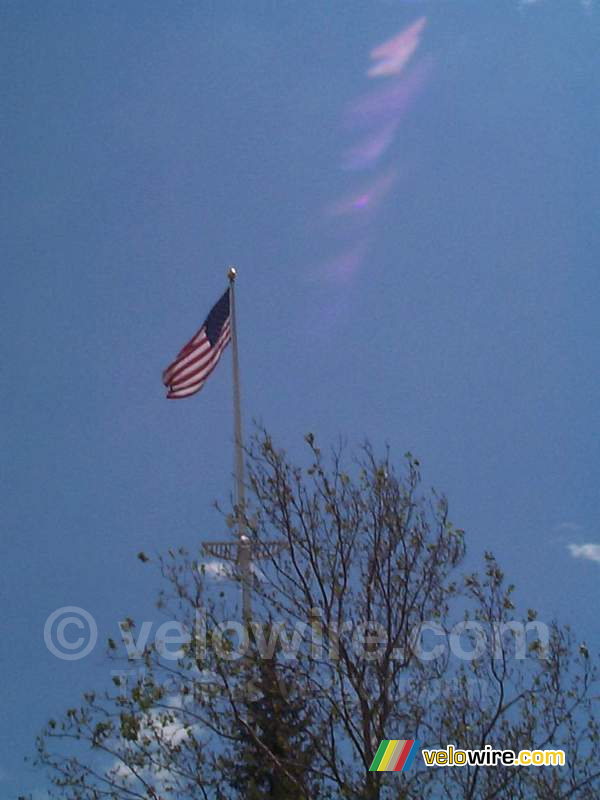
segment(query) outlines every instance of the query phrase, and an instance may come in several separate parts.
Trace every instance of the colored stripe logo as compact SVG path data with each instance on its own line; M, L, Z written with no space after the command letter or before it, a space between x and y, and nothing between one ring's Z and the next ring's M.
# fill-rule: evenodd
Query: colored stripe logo
M379 746L369 770L381 772L408 771L420 746L420 740L385 740L384 738Z

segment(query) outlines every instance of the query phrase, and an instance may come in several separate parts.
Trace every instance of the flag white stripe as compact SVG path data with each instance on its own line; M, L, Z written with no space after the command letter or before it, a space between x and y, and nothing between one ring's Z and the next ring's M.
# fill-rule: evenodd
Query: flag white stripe
M187 397L199 391L203 386L206 380L216 367L225 348L231 339L231 288L228 288L214 305L207 316L202 326L179 352L162 374L163 383L167 388L167 398Z
M204 354L199 360L192 364L175 372L169 381L169 384L173 386L187 380L191 377L203 371L208 363L210 363L214 356L215 352L215 348L211 348L208 352Z
M185 389L174 391L169 391L169 396L174 399L182 398L193 394L200 390L204 384L206 380L202 380L199 384L195 384L191 387Z
M228 340L230 334L229 330L229 326L225 326L220 336L215 345L203 358L186 369L179 371L172 376L169 382L170 388L175 389L187 385L191 379L199 379L205 374L207 370L210 370L215 359L219 358L221 353L220 348L224 339Z
M164 382L167 383L171 380L175 373L177 372L196 357L211 349L210 343L207 337L204 328L202 332L202 337L194 347L194 349L186 353L182 357L181 353L169 366L165 371L163 377Z
M228 323L224 328L213 350L213 357L210 362L203 371L201 375L197 375L187 381L183 384L179 383L175 385L170 386L170 396L173 398L179 398L188 396L200 390L208 377L218 362L223 351L230 340L230 332Z
M168 367L163 376L163 382L167 385L180 382L185 379L195 371L201 369L204 363L210 359L212 353L218 345L221 338L224 334L230 335L230 326L228 320L223 327L221 334L214 347L211 347L204 330L202 334L202 341L191 351L185 354L185 358L178 358ZM198 360L205 353L205 358ZM188 369L184 368L189 365Z
M188 385L176 388L174 387L169 389L169 396L174 399L187 396L198 392L204 385L204 384L216 366L220 358L217 358L209 371L203 377L192 382Z
M180 380L171 383L170 387L173 391L185 388L197 382L206 378L220 357L220 353L215 350L209 360L205 362L202 369L191 372Z

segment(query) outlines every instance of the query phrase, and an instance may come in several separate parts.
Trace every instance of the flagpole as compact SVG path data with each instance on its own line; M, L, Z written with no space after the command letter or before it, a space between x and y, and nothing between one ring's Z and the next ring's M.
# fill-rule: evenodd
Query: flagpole
M241 410L241 402L238 348L235 301L235 281L237 274L235 266L230 266L228 272L230 299L231 325L233 391L234 431L235 443L235 499L239 545L238 554L242 585L242 611L244 622L249 623L251 616L250 590L251 572L251 549L249 539L245 533L244 525L245 501L243 448Z
M233 405L235 448L235 506L237 541L205 541L201 544L205 552L210 556L236 563L238 568L237 573L241 581L242 595L242 617L245 628L249 632L251 617L252 563L257 560L272 559L287 547L287 543L281 540L262 542L254 538L252 542L246 532L245 518L244 455L242 433L241 402L235 300L235 283L237 272L235 266L230 266L228 270L229 290L229 305L232 351Z

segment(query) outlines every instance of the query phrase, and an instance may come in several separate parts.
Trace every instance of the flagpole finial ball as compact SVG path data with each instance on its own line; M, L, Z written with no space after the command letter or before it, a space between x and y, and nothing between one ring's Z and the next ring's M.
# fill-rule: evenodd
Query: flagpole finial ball
M228 270L228 278L230 281L234 281L237 275L237 271L235 267L234 266L230 266Z

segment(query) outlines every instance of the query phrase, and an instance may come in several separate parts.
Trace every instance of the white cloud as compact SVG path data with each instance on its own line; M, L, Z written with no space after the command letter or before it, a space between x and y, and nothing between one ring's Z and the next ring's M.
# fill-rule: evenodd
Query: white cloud
M153 746L157 748L157 755L160 750L160 744L155 741L157 739L169 747L175 747L191 737L200 738L202 727L200 723L185 725L176 718L173 722L165 724L161 720L164 712L152 709L147 713L147 722L140 727L140 736L147 735L154 744L150 747L150 753ZM156 766L152 769L146 768L135 772L120 760L115 759L107 774L120 786L125 789L131 789L138 784L140 777L152 785L161 792L167 792L173 784L173 776L170 771ZM182 707L182 698L179 696L166 703L176 711Z
M541 5L545 4L546 0L519 0L519 7L523 8L536 5ZM580 0L580 4L583 9L587 10L591 10L594 4L594 0Z
M568 550L574 558L580 558L600 563L600 544L586 543L581 545L573 544L568 544Z
M554 530L558 531L569 532L577 532L582 530L582 526L574 521L563 521L555 526Z
M207 577L216 580L235 579L236 576L235 567L232 563L218 560L217 559L204 562L200 565L200 571ZM251 571L260 582L267 582L267 578L263 571L259 568L255 562L252 562L250 566Z
M226 562L217 560L213 560L202 563L200 566L200 570L208 577L218 580L222 580L230 578L233 576L233 569L232 565Z

